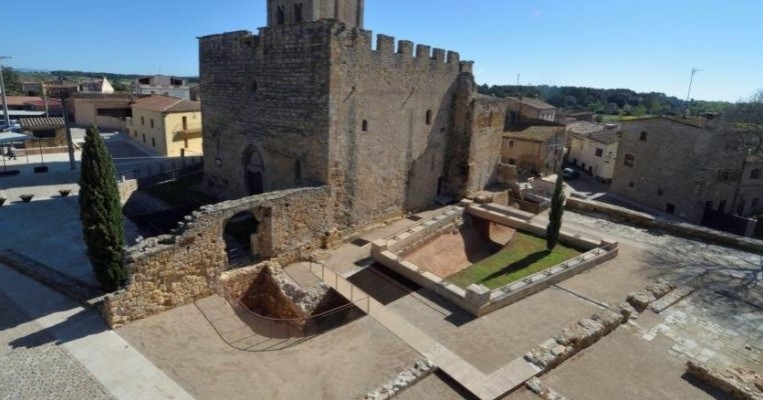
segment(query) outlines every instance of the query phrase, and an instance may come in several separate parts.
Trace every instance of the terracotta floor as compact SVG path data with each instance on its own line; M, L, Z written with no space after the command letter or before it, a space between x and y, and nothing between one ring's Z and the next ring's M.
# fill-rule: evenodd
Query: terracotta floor
M424 269L440 277L446 277L458 272L483 259L495 253L497 249L508 243L515 231L510 228L497 225L491 225L490 235L493 242L485 241L473 227L467 227L455 233L445 233L421 247L407 254L403 257Z

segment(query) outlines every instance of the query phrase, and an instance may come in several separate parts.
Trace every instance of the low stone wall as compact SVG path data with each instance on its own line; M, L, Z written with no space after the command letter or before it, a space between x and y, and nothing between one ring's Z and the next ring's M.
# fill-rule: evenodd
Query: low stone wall
M468 214L485 220L539 236L545 236L546 227L528 220L514 217L516 211L508 207L497 205L483 205L465 199L456 207L422 221L409 232L399 232L386 239L377 240L372 243L371 255L374 259L421 286L427 288L474 315L481 316L525 298L555 284L613 258L618 254L617 242L609 240L598 240L568 233L563 230L560 233L560 242L580 249L590 250L587 253L519 281L498 289L491 290L481 285L471 285L465 290L424 269L405 259L400 249L408 249L425 238L435 234L449 223Z
M202 207L179 225L177 234L148 239L127 250L126 264L131 276L126 288L110 295L104 300L104 315L110 326L115 327L168 310L213 293L221 273L228 269L228 261L222 236L225 224L233 216L245 210L264 217L257 230L261 247L257 249L263 257L285 264L291 262L321 246L334 225L332 214L325 205L330 201L330 192L326 187L289 190L264 194Z
M687 361L687 372L691 375L731 395L735 398L741 400L763 400L763 376L754 371L738 368L729 368L724 370L720 370L706 365L697 363L693 361Z
M434 372L436 368L430 361L425 359L417 362L414 366L403 371L394 378L384 384L377 389L368 393L363 400L387 400L393 398L409 387L422 380Z
M557 366L578 352L592 345L627 321L627 317L622 314L606 310L593 315L589 318L585 318L566 328L558 335L534 348L524 356L525 360L534 364L546 372Z
M589 213L603 214L611 217L618 222L627 222L642 227L658 229L679 236L691 239L696 239L755 253L763 253L763 241L739 236L691 224L664 220L655 217L649 214L639 212L628 209L599 202L579 199L570 196L565 204L568 209Z
M135 179L122 179L117 182L118 189L120 196L120 200L123 205L129 200L133 193L138 190L138 181Z

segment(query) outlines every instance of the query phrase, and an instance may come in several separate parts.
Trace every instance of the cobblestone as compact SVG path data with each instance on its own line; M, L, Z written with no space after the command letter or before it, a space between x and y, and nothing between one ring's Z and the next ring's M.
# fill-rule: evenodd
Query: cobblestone
M113 399L103 386L89 374L67 350L57 344L55 338L35 322L29 321L29 317L9 298L0 292L0 346L0 400L19 399L37 399L54 398L58 400L101 399Z
M736 365L746 365L753 368L760 365L763 346L763 333L760 329L763 324L763 312L754 307L707 290L701 290L663 312L664 322L648 330L641 330L639 334L643 340L652 341L660 334L676 342L668 352L674 356L694 360L701 363L713 362L717 365L728 367Z

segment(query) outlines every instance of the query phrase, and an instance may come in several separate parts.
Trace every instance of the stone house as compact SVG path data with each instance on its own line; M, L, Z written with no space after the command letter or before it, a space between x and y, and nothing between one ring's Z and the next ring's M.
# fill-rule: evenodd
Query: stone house
M547 175L552 174L562 166L565 150L566 139L564 125L556 126L531 126L516 132L506 132L502 135L501 146L501 159L502 163L516 166L519 171L523 171L527 174L536 174Z
M601 124L579 121L567 125L567 130L569 141L569 152L567 158L568 162L576 166L598 180L609 183L613 179L620 135L620 126L615 124Z
M735 207L735 213L740 216L749 217L759 216L763 215L763 155L759 153L749 155L745 163L741 178L739 190Z
M128 133L130 137L164 156L173 157L188 154L199 155L202 151L202 132L201 103L167 96L153 95L137 99L132 105L132 117L128 119Z
M498 182L497 171L500 161L500 144L511 101L477 96L471 62L461 61L458 53L381 35L374 41L371 32L363 29L363 0L320 0L312 1L268 0L268 25L255 34L242 31L200 37L200 74L203 102L205 184L208 190L228 199L277 190L324 185L332 189L335 222L342 231L424 208L441 198L463 198Z
M510 113L509 119L512 121L517 121L521 119L526 120L542 120L552 122L554 122L556 118L556 107L545 102L539 99L528 97L508 97L506 99Z
M739 139L736 135L718 130L719 120L700 118L656 117L623 122L614 176L611 191L652 209L676 216L696 224L702 223L706 209L727 213L733 212L736 192L741 178L746 151L739 145Z

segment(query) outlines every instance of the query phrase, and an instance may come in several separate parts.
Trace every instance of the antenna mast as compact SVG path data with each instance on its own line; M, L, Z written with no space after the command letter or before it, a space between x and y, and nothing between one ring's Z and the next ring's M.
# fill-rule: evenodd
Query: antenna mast
M691 92L693 84L693 80L695 75L702 70L697 68L692 68L691 73L691 77L687 96L686 105L687 109L686 107L687 114L689 114L690 108Z

